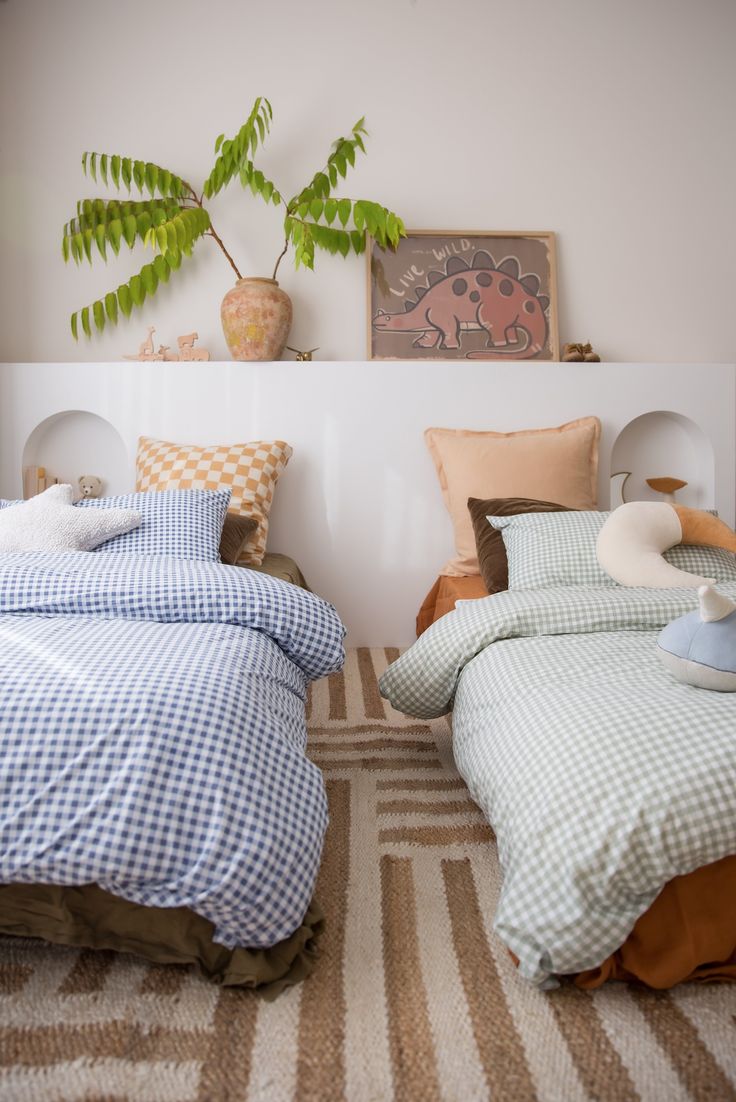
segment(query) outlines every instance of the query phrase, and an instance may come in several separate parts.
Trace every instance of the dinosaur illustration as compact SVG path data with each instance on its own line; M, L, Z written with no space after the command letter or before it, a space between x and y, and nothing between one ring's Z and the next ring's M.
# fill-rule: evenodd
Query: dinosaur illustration
M474 255L470 265L459 256L451 256L444 272L433 270L428 274L428 286L417 288L418 301L406 301L404 313L390 314L380 308L371 322L377 332L402 332L419 334L412 346L419 348L460 349L462 332L483 330L486 334L486 349L465 353L469 359L516 358L532 359L544 349L548 331L546 312L549 302L548 296L538 294L540 280L535 274L521 275L519 260L509 255L497 266L488 252L479 249Z

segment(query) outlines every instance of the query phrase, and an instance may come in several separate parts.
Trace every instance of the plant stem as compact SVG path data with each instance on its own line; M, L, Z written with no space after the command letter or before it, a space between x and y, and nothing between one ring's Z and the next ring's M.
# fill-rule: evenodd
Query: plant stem
M221 239L214 229L211 221L209 231L206 231L206 235L212 236L223 252L239 280L242 276L231 256L225 247Z
M288 249L289 244L289 240L287 236L284 247L282 251L279 255L276 262L272 275L272 279L276 280L276 274L281 261Z
M230 254L219 236L215 230L210 218L210 226L205 235L211 236L216 242L224 254L234 271L238 279L243 278ZM198 196L193 187L187 181L182 180L186 188L190 191L192 200L202 209L203 205L202 197Z

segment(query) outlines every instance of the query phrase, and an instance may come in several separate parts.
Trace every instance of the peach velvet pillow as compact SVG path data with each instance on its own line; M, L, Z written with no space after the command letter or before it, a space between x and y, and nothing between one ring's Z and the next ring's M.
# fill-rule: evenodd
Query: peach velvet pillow
M473 526L467 503L469 498L524 497L557 502L573 510L594 509L597 503L598 450L601 428L598 417L584 417L553 428L525 430L507 433L429 427L423 434L436 467L444 500L453 524L456 554L443 568L442 574L455 576L480 574Z

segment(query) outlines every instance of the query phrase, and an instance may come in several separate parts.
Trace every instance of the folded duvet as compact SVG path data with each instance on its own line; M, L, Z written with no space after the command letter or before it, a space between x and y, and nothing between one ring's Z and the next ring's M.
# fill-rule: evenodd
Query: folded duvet
M556 589L510 592L462 604L434 625L384 673L380 690L398 709L426 718L453 710L453 746L458 768L495 830L504 878L494 926L519 961L520 973L539 986L552 986L555 976L594 968L619 947L667 881L736 852L736 694L711 692L674 681L656 654L656 638L663 625L698 606L695 590L567 587ZM736 598L735 585L722 585L722 592Z
M267 947L289 936L302 921L313 892L328 815L321 773L306 759L305 695L308 682L341 668L344 628L332 606L304 590L240 568L153 556L25 553L0 555L0 883L95 884L132 902L163 907L187 906L215 923L215 940L227 946Z

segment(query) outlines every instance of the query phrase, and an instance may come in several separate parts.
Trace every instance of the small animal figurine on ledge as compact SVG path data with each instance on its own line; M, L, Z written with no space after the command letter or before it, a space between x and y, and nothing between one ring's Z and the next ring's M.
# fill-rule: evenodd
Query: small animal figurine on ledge
M666 502L670 503L674 503L675 499L675 492L687 486L688 482L672 477L658 477L646 479L646 484L656 492L660 493Z
M167 362L178 361L180 356L170 352L170 346L159 345L158 353L162 360Z
M295 353L297 362L311 362L313 352L318 350L319 346L305 351L299 350L286 345L287 349Z
M139 345L138 355L124 355L125 360L148 361L155 361L164 359L162 355L154 353L153 342L153 334L156 328L148 325L148 337Z
M169 346L159 345L158 352L154 352L153 339L153 334L156 330L153 326L149 326L147 338L141 344L137 355L125 355L123 359L148 362L197 361L210 361L210 353L206 349L194 348L194 343L198 338L198 333L194 332L178 337L177 342L179 349L179 354L172 353Z
M590 343L586 342L585 344L577 343L571 343L563 345L562 362L600 362L600 356L594 352Z
M179 361L209 361L210 357L209 351L200 348L194 349L194 342L199 339L197 331L192 333L178 337L177 342L179 349Z
M81 475L78 480L78 486L82 498L100 498L102 491L102 482L99 477L91 475Z

